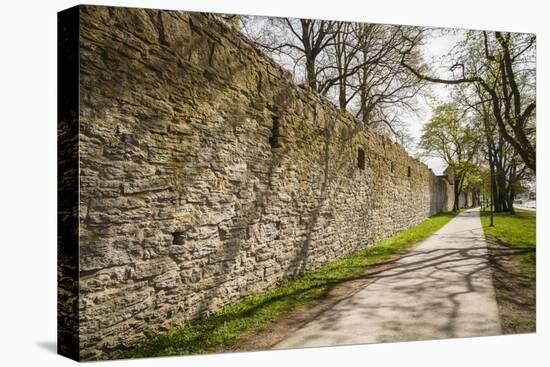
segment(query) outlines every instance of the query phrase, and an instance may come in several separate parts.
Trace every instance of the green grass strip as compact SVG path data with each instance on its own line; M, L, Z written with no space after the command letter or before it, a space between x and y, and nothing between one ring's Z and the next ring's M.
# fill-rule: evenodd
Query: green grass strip
M536 212L526 210L516 209L516 214L513 215L507 212L499 213L494 213L494 226L489 228L490 220L490 213L487 211L482 211L481 216L484 231L486 235L496 238L520 250L527 250L519 255L528 275L534 277L536 272Z
M400 250L410 247L419 241L426 238L449 222L457 214L453 212L438 214L430 217L421 223L369 247L325 265L294 280L287 281L276 288L260 295L252 296L224 308L216 314L189 322L166 333L151 338L132 350L124 353L121 358L195 354L210 353L236 344L239 336L248 331L262 331L268 322L275 321L299 306L322 299L336 286L345 281L350 280L366 271L368 267L388 259Z

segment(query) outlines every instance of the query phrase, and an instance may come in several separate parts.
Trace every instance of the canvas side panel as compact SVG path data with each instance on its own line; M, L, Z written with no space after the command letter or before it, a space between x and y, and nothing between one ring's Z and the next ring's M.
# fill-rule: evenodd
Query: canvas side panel
M79 187L78 140L79 82L79 7L74 7L58 13L58 169L58 353L74 360L79 360L79 334L78 297L79 293L78 280L78 257L79 253L78 228L78 193Z

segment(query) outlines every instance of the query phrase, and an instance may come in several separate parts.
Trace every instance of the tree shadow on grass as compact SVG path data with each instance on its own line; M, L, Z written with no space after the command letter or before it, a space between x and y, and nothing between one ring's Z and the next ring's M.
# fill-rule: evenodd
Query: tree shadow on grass
M534 269L536 258L536 248L515 247L493 237L487 237L489 247L490 261L493 272L493 279L504 333L523 333L536 331L536 276Z

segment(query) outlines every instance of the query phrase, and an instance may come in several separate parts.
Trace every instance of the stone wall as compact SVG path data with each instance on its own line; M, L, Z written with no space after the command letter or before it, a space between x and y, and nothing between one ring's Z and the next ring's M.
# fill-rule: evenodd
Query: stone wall
M434 175L425 165L408 156L405 150L378 133L358 128L358 121L314 92L293 82L291 75L258 50L238 32L212 15L187 12L80 6L80 263L79 335L82 359L106 358L154 333L162 332L250 295L260 293L283 281L365 247L405 229L452 205L447 181Z
M73 359L78 359L79 339L79 289L79 261L78 250L79 242L78 189L79 185L78 172L78 129L79 125L78 108L79 102L78 97L79 93L78 33L79 27L78 8L74 7L59 14L58 21L58 107L58 175L57 179L58 187L58 247L57 251L58 259L57 269L58 291L58 310L57 314L58 322L58 353Z

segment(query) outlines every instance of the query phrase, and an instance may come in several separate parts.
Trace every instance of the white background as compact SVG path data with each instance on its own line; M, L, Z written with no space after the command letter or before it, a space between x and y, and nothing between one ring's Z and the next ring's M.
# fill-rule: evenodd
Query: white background
M71 1L27 1L9 0L2 3L0 27L1 98L0 133L0 366L62 366L75 363L55 354L56 322L56 12L78 3ZM543 143L550 137L547 125L550 96L548 92L549 13L543 0L489 1L473 0L447 1L393 0L377 1L233 0L127 1L88 2L88 3L268 15L290 16L433 26L491 29L537 33L538 59L538 207L538 313L537 334L328 348L120 361L102 363L115 366L209 366L221 364L231 366L291 366L298 365L339 366L346 364L391 366L396 365L417 366L531 366L548 365L549 308L548 231L542 223L547 223L548 194L548 145Z

